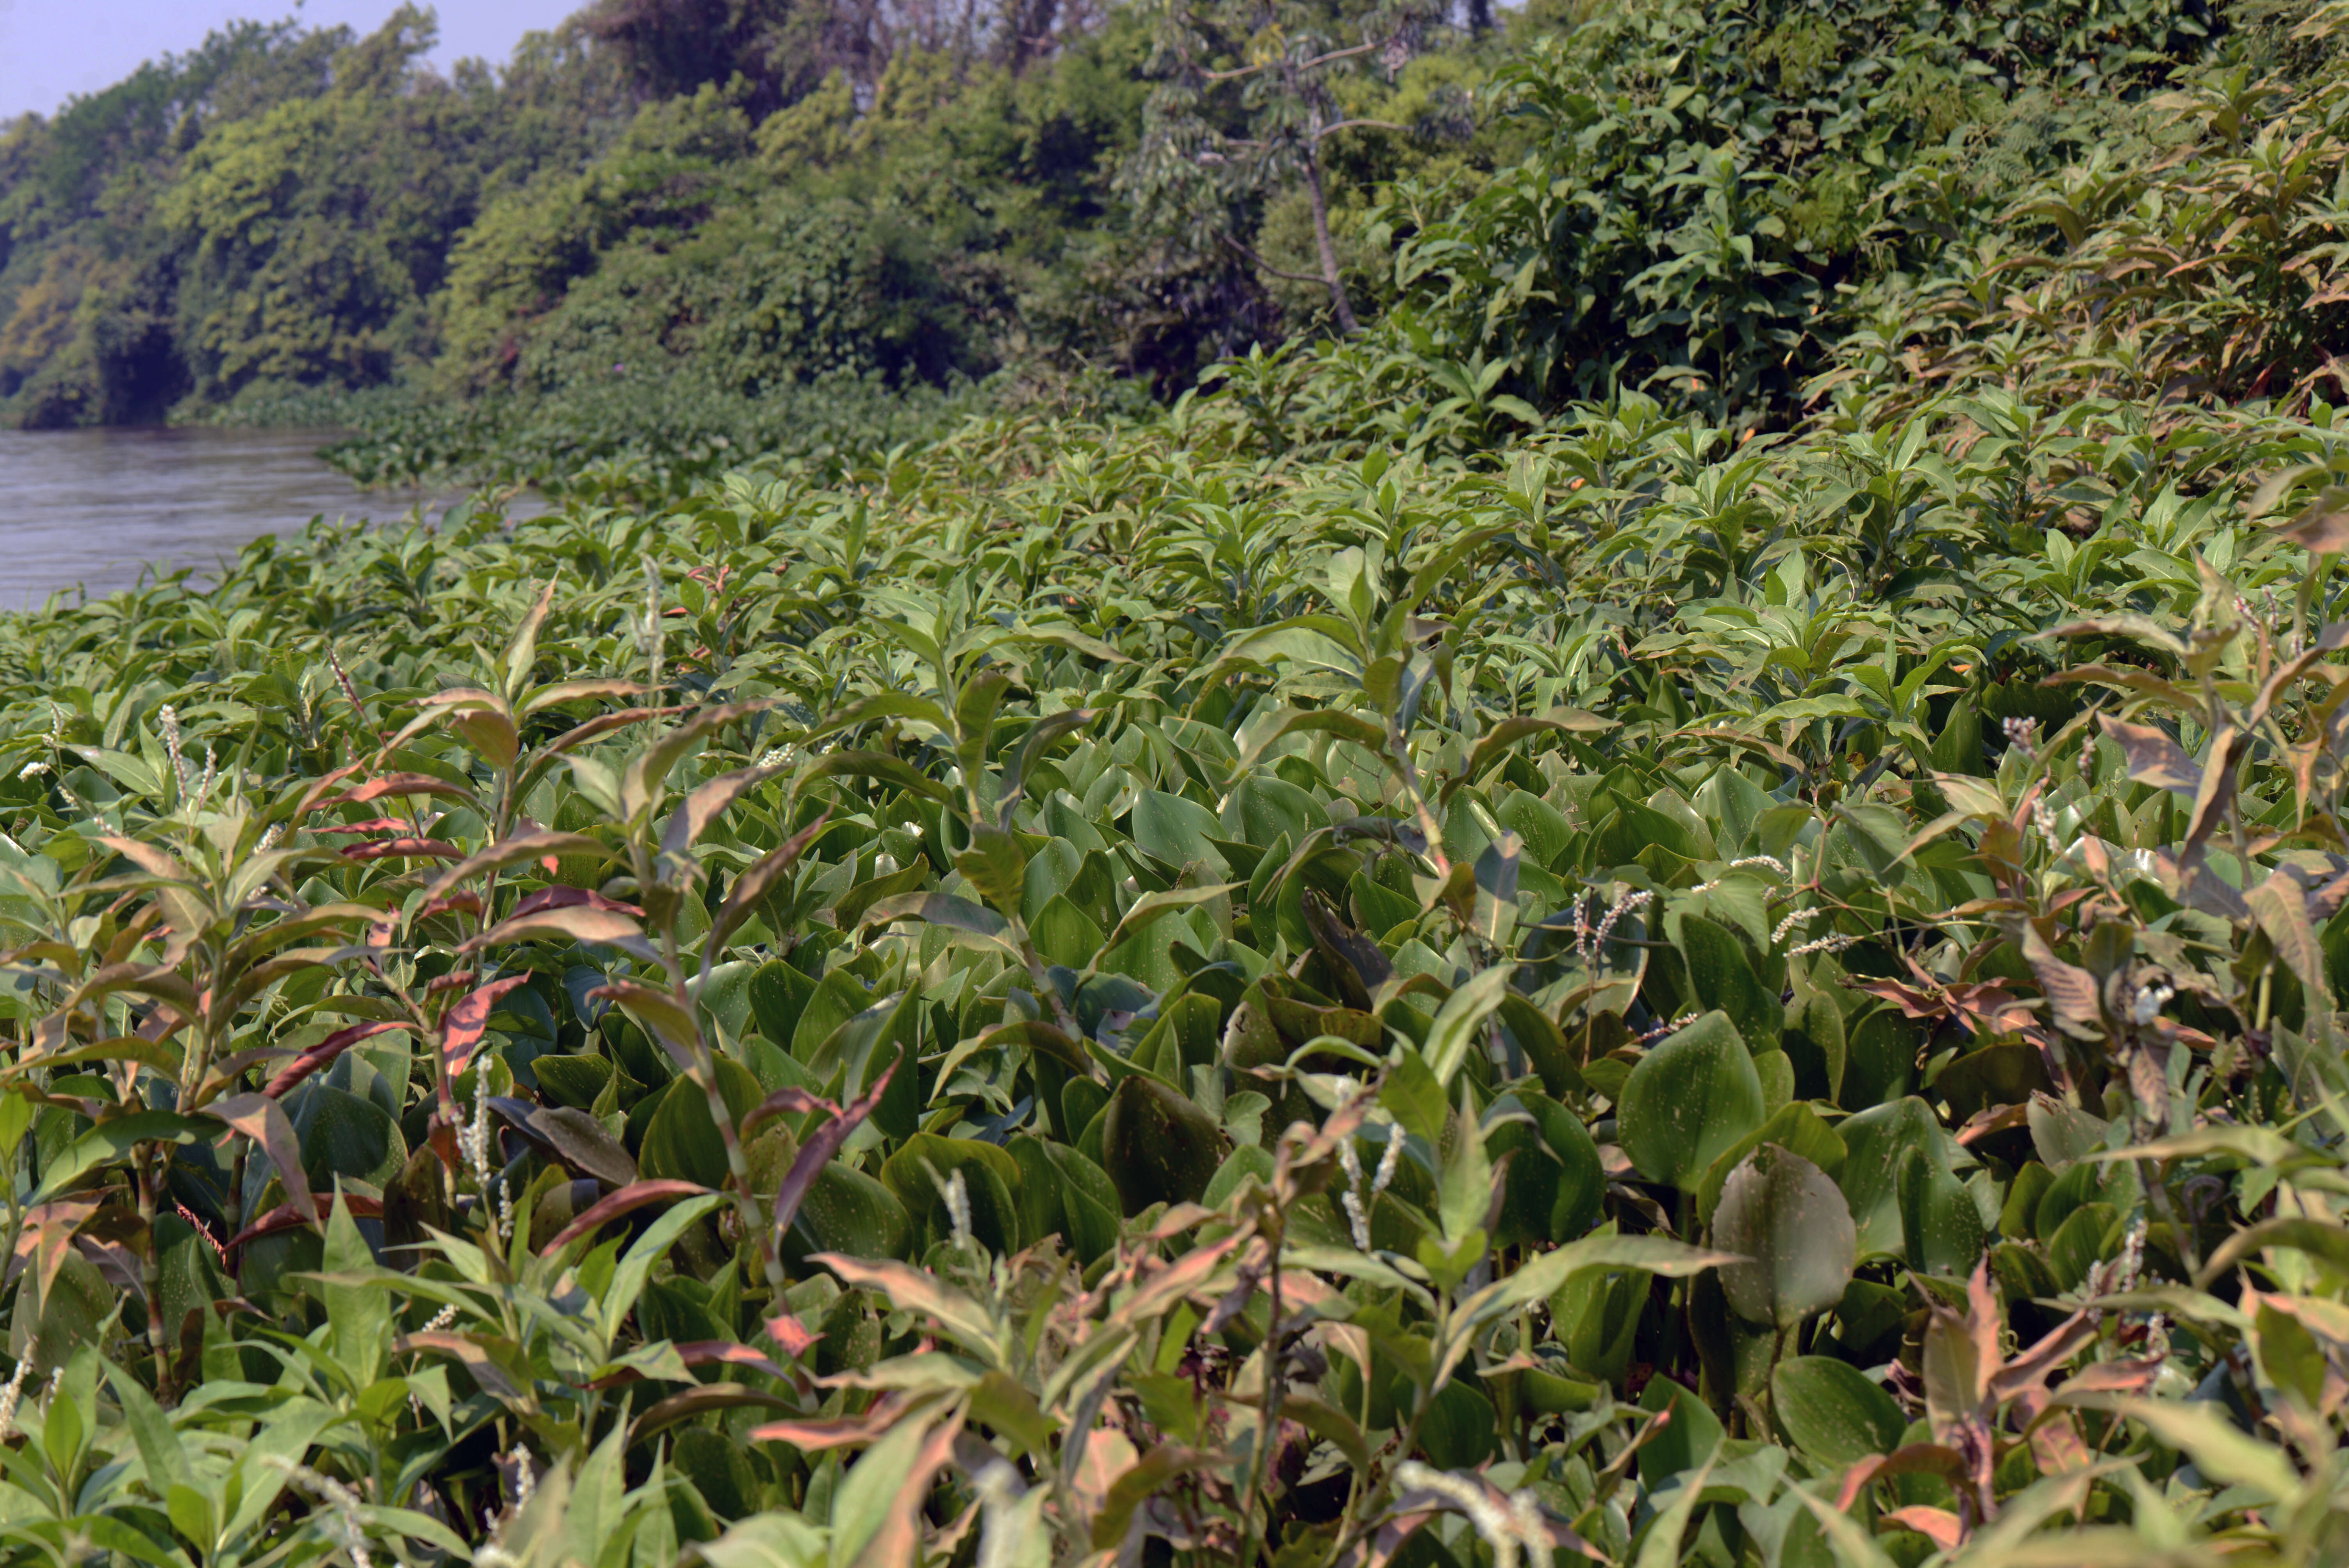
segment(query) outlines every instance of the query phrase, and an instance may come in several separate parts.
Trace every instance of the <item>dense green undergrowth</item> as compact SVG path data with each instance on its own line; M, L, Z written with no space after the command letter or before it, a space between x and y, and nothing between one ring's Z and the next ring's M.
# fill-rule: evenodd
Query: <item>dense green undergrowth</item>
M0 1553L26 1563L659 1564L1748 1565L2333 1563L2349 1553L2341 1439L2349 1377L2349 922L2346 432L2326 382L2340 221L2338 12L2244 13L2217 58L2127 111L2159 154L1973 185L1961 160L1902 189L2009 230L1877 272L1800 387L1723 367L1795 348L1721 337L1716 409L1636 320L1616 323L1651 385L1551 409L1571 290L1493 309L1495 185L1413 241L1452 256L1444 293L1344 343L1241 357L1158 418L982 418L880 455L819 425L784 451L627 450L584 419L552 513L508 525L486 501L428 530L326 528L254 544L224 573L0 618L0 1017L10 1377L0 1398Z
M1155 1560L1507 1562L1566 1548L1617 1562L2079 1562L2123 1553L2316 1563L2336 1554L2344 1068L2332 996L2349 977L2341 897L2332 412L2151 429L2122 403L2050 410L1986 393L1867 435L1745 446L1630 398L1474 478L1402 461L1269 464L1164 428L983 426L831 487L747 470L678 506L262 542L209 591L180 582L5 623L13 1056L6 1071L17 1383L0 1534L34 1556L93 1546L151 1563L374 1553L540 1562L834 1562Z

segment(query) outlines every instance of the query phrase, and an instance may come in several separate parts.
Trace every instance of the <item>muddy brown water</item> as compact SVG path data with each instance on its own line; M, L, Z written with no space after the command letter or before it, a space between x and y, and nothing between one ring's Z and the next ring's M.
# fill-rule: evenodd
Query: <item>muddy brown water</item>
M297 532L316 517L381 522L401 520L419 507L436 516L460 497L460 492L363 491L316 456L339 432L299 429L114 428L63 431L0 431L0 610L39 605L52 592L82 589L93 597L152 580L156 572L192 566L202 582L254 540L266 534ZM526 502L515 505L510 516L538 510Z

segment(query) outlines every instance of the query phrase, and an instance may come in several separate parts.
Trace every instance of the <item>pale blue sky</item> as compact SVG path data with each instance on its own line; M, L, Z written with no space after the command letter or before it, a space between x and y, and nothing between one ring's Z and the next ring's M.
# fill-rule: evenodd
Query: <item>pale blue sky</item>
M254 17L270 21L292 14L312 26L348 25L360 34L374 30L397 8L398 0L306 0L296 8L293 0L0 0L0 122L28 110L53 113L69 96L94 91L122 78L143 61L166 53L183 52L200 44L208 32L233 19ZM432 57L443 68L457 58L475 55L502 64L524 32L554 27L586 0L443 0L438 6L440 42Z

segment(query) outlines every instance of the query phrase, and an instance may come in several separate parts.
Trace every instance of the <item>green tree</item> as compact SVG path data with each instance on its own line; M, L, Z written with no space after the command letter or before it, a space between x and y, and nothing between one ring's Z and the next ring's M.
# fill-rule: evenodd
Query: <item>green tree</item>
M1266 201L1298 186L1306 195L1319 281L1340 331L1351 335L1360 326L1344 279L1331 224L1325 143L1351 131L1405 129L1397 122L1350 113L1342 105L1340 78L1377 70L1392 80L1441 15L1423 0L1391 0L1366 13L1352 13L1305 0L1164 0L1152 66L1163 81L1149 101L1142 146L1123 174L1123 186L1144 213L1205 249L1221 246L1277 276L1297 276L1265 261L1240 236L1254 232Z

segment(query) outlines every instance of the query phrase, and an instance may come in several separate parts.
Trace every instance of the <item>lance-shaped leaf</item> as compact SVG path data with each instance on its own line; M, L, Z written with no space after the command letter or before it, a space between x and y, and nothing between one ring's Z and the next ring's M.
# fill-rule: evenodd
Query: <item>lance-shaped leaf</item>
M954 792L939 781L924 775L897 758L880 752L850 749L826 752L804 763L794 779L793 792L817 779L833 777L865 777L889 783L934 801L951 802Z
M1054 741L1092 721L1102 710L1083 707L1050 715L1032 724L1022 738L1012 764L1003 776L999 809L999 826L1009 826L1012 806L1025 795L1025 782L1035 763Z
M909 693L892 689L869 693L829 715L807 732L806 738L812 740L878 719L899 718L911 720L943 737L951 737L957 732L954 721L936 701Z
M1153 892L1137 899L1118 922L1107 940L1101 944L1087 972L1098 967L1101 957L1115 950L1122 943L1170 913L1205 903L1247 885L1239 882L1219 882Z
M971 888L996 908L1016 912L1021 903L1028 855L1019 836L983 821L971 825L969 846L955 855L953 863Z
M16 1243L15 1261L17 1266L29 1266L36 1280L38 1299L48 1299L57 1274L72 1248L74 1234L98 1211L101 1202L97 1196L78 1196L34 1204L26 1209Z
M635 981L616 981L589 991L589 998L614 1001L671 1047L673 1052L690 1049L699 1034L689 1006L673 993Z
M2302 885L2283 870L2276 870L2245 894L2245 901L2279 954L2312 996L2329 1007L2332 997L2323 949L2311 923Z
M1018 959L1018 948L1008 939L1009 923L984 906L947 894L933 892L916 892L880 900L863 912L863 924L885 924L900 919L916 919L956 931L979 944Z
M1505 1000L1513 966L1505 963L1484 970L1454 991L1438 1009L1421 1050L1438 1085L1447 1085L1477 1044L1485 1022Z
M831 1120L808 1134L779 1189L772 1208L772 1230L775 1244L779 1249L815 1178L860 1124L866 1120L879 1104L903 1058L884 1069L863 1096L838 1110Z
M894 1260L858 1260L833 1253L812 1254L809 1260L830 1270L852 1288L876 1290L886 1296L895 1309L913 1313L936 1326L966 1348L983 1354L991 1362L999 1351L996 1322L978 1301L930 1273Z
M389 797L406 798L419 795L448 798L478 809L479 801L470 789L430 774L405 770L379 776L345 793L315 802L306 810L328 810L347 805L364 804Z
M276 1100L317 1070L327 1066L353 1045L377 1035L407 1028L407 1024L396 1021L377 1021L354 1026L336 1032L304 1051L269 1080L262 1094L268 1099Z
M1666 1277L1684 1277L1740 1260L1737 1253L1695 1247L1656 1235L1596 1234L1580 1239L1529 1260L1513 1274L1468 1295L1457 1307L1458 1317L1468 1324L1490 1323L1551 1296L1576 1275L1593 1270L1636 1270Z
M2094 976L2085 969L2061 959L2040 934L2034 923L2017 922L2015 936L2024 958L2049 1001L2054 1017L2065 1033L2085 1038L2099 1038L2104 1033L2102 1010Z
M828 808L817 820L763 857L732 882L718 919L713 922L707 945L713 954L756 910L781 879L788 872L828 823L831 814Z
M448 1077L452 1080L461 1076L471 1065L472 1056L484 1034L497 1001L510 992L527 983L527 975L505 977L477 989L447 1009L441 1020L441 1049Z
M509 702L519 698L535 663L538 634L551 610L556 579L550 575L529 612L527 612L501 660L502 684Z
M2201 783L2203 769L2170 737L2155 727L2127 723L2108 715L2098 716L2106 735L2122 748L2131 780L2178 793L2191 800Z
M1287 712L1254 738L1234 765L1234 778L1242 777L1272 744L1287 736L1302 733L1328 733L1356 744L1383 758L1386 754L1388 737L1383 726L1358 714L1333 709Z
M687 710L682 706L636 707L592 717L534 748L515 776L513 793L525 795L547 769L588 741L618 729L654 719L668 717ZM622 816L617 804L617 785L615 779L607 807L599 798L598 804L611 817ZM574 767L585 758L573 758ZM599 770L601 764L589 764Z
M154 890L173 929L193 939L210 929L219 917L192 872L168 853L136 840L100 834L96 840L138 866Z
M519 738L512 709L503 696L473 688L457 688L425 696L418 704L426 716L436 715L446 717L486 763L499 770L511 768L519 753ZM404 739L413 725L401 733Z
M333 1197L315 1193L308 1210L291 1201L267 1212L226 1243L231 1251L263 1237L305 1227L329 1220L338 1200L354 1218L380 1219L383 1209L382 1201L361 1194L338 1192Z
M1512 745L1533 735L1547 733L1568 734L1600 732L1614 727L1614 722L1580 709L1568 708L1545 716L1514 716L1498 720L1482 737L1460 770L1444 784L1440 798L1447 802L1459 789L1485 774Z
M1024 645L1040 645L1059 647L1113 665L1128 664L1133 662L1116 648L1070 625L1060 623L1029 623L1022 621L1016 624L1000 641Z
M781 771L781 767L752 767L731 772L697 786L679 805L664 833L662 848L665 854L682 854L694 844L708 827L745 792Z
M608 679L581 679L552 683L534 688L520 702L517 711L522 717L530 717L546 708L576 701L632 698L642 695L648 689L634 681Z
M464 852L455 845L443 841L414 837L400 837L345 847L339 852L344 859L363 861L385 859L423 859L459 860Z
M205 1141L215 1131L207 1121L166 1110L140 1110L102 1120L44 1163L41 1184L33 1196L37 1204L70 1188L93 1171L122 1158L140 1143L164 1143L185 1146Z
M694 1182L671 1179L638 1181L605 1195L576 1216L541 1249L541 1256L554 1258L568 1243L588 1234L613 1221L648 1205L705 1195L709 1190Z
M633 821L652 809L670 770L693 747L720 728L775 707L776 699L758 699L702 709L632 758L623 771L620 783L620 799L626 816Z
M2235 798L2238 765L2251 739L2230 726L2221 726L2214 738L2193 799L2187 832L2179 851L2180 863L2189 862L2220 826Z
M300 1213L314 1216L319 1212L301 1161L300 1144L290 1119L281 1105L261 1094L246 1093L216 1102L207 1109L209 1114L263 1147L283 1184L290 1204Z
M614 946L647 961L659 956L635 920L615 909L581 904L561 906L541 906L511 916L464 942L458 950L464 953L533 941L570 942Z
M2082 618L2054 626L2038 635L2048 640L2068 636L2099 636L2126 638L2183 659L2189 646L2169 628L2150 616L2135 614L2122 614Z
M564 855L607 855L605 845L585 834L533 829L512 836L465 857L439 874L426 888L427 899L438 898L475 877L533 861L552 862Z

